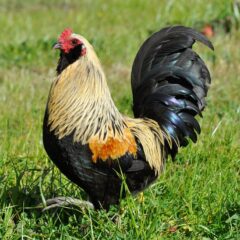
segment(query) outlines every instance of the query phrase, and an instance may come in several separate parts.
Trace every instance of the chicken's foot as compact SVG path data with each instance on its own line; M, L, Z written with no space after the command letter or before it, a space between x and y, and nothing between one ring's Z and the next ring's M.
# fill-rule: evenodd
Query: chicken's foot
M45 206L42 211L44 211L43 212L48 210L51 209L58 207L74 207L81 208L87 209L85 208L94 209L94 207L92 203L87 201L77 199L70 197L55 197L57 198L48 199L46 202Z

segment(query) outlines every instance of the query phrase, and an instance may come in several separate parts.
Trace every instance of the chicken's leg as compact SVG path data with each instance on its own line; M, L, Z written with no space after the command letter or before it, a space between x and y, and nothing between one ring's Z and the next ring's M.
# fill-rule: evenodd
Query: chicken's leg
M87 201L77 199L70 197L57 197L55 198L49 199L46 201L46 205L43 209L42 211L46 211L53 208L60 207L73 207L82 208L87 209L85 208L94 209L94 207L92 203Z

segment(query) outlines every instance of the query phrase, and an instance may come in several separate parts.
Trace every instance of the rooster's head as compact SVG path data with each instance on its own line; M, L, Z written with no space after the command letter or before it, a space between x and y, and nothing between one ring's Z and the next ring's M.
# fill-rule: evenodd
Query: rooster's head
M68 28L63 31L58 39L57 43L54 44L53 48L56 49L60 49L63 54L68 54L73 53L77 54L78 52L78 56L84 56L86 53L86 48L80 36L76 34L73 33L71 29Z
M68 66L78 60L78 59L82 59L82 57L87 56L87 52L89 55L89 51L91 52L92 50L91 46L85 38L80 35L73 33L71 29L67 28L61 33L61 34L58 39L58 41L54 44L53 48L55 49L59 49L60 51L60 56L59 63L57 68L57 72L60 73Z

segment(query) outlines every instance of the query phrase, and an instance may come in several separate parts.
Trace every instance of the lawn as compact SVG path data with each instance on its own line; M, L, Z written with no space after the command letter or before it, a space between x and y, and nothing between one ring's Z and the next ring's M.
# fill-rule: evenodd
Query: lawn
M115 0L111 1L75 0L31 0L22 1L12 0L0 0L0 144L0 239L181 239L221 239L236 240L240 238L240 79L239 12L233 10L231 1L227 0L149 1L139 0L125 1ZM212 23L215 27L215 34L211 39L215 47L214 53L199 43L195 48L208 65L212 76L212 83L203 119L199 119L202 131L197 144L190 144L186 149L181 149L174 162L169 159L164 172L154 184L144 192L144 196L130 197L122 201L120 208L113 206L109 212L101 211L62 209L42 213L37 206L46 199L55 196L70 196L86 200L86 194L63 176L48 158L44 150L42 140L42 121L51 82L55 75L55 70L59 53L50 48L65 27L71 27L74 31L83 35L93 44L103 64L114 101L122 113L131 115L131 104L132 100L130 82L131 64L140 45L150 34L165 26L173 24L181 24L201 30L205 23Z

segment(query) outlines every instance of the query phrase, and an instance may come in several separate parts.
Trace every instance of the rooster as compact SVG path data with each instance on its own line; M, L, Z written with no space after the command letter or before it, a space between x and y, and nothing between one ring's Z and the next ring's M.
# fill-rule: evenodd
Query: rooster
M132 67L131 82L133 98L133 108L134 118L126 117L119 112L112 99L101 64L91 44L82 36L74 33L69 29L64 29L53 48L60 50L60 56L57 67L57 76L51 87L46 108L43 126L43 140L45 149L50 158L65 176L80 187L85 190L93 207L97 209L102 208L108 210L111 204L119 204L120 199L126 195L122 187L124 181L128 191L134 194L141 192L158 178L169 155L174 159L179 147L187 145L189 139L196 143L200 127L194 116L200 115L206 104L205 99L211 80L209 72L203 61L192 49L193 44L198 40L213 50L213 45L205 36L191 28L180 26L174 26L165 28L155 33L144 42L137 54ZM77 203L73 198L57 197L46 202L47 209L67 203Z

